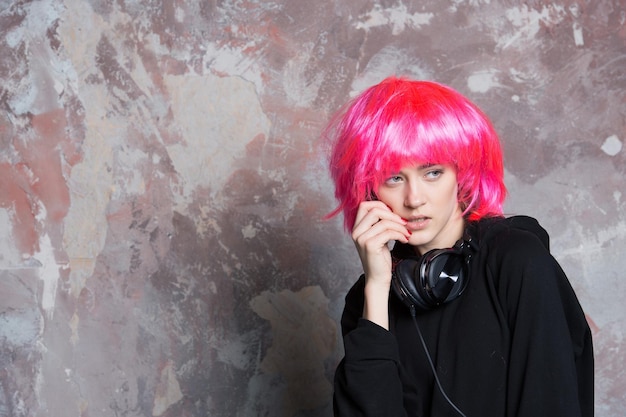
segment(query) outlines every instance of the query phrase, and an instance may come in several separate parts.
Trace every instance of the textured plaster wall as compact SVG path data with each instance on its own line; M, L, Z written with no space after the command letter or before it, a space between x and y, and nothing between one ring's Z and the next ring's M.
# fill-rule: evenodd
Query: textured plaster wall
M333 371L343 352L337 324L346 291L361 271L351 243L341 229L341 219L321 220L335 205L317 138L329 114L356 92L392 73L436 80L456 87L480 105L492 118L504 145L510 195L506 212L535 215L551 233L553 252L566 270L588 315L595 336L597 416L622 417L626 404L625 274L626 224L626 4L623 0L553 1L463 0L383 1L275 0L69 0L0 1L0 416L330 416Z

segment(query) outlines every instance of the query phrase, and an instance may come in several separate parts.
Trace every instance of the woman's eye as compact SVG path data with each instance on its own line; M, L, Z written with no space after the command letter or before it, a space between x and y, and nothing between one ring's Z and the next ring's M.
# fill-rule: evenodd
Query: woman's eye
M393 177L389 177L385 182L388 184L394 184L398 183L402 181L402 177L400 176L391 176Z
M435 179L439 177L443 174L443 170L441 169L434 169L436 170L431 170L427 172L425 176L429 179Z

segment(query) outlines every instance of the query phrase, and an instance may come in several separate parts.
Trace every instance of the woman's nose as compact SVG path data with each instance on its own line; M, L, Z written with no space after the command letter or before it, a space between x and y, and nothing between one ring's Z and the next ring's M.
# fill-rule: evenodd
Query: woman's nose
M405 201L404 203L406 207L412 208L416 208L424 204L423 194L416 185L411 184L407 184L405 197Z

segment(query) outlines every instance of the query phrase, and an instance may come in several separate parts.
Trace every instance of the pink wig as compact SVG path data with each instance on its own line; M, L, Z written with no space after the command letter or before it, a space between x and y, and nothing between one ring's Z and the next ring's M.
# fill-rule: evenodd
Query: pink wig
M334 216L343 210L346 230L352 230L360 201L372 198L384 180L408 164L450 164L456 168L459 187L458 198L467 220L477 220L483 217L502 215L502 205L506 195L506 190L503 180L502 152L497 135L488 119L479 108L453 89L434 82L412 80L390 77L363 92L348 104L346 109L335 116L327 128L326 137L331 140L330 161L330 172L335 184L335 195L340 204L328 217Z

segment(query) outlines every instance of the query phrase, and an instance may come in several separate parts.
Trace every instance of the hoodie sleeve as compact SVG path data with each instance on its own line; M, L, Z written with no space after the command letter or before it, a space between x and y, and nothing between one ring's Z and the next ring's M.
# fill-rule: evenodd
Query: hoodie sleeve
M543 242L535 234L526 232L513 232L496 250L500 252L497 274L502 277L499 286L500 299L508 320L512 346L509 359L509 374L507 400L508 410L507 415L519 417L550 416L585 417L593 416L593 358L591 333L582 310L566 276Z
M374 416L385 417L406 416L403 406L403 391L399 373L399 356L397 344L394 336L383 328L365 319L360 319L356 328L344 337L345 355L336 372L335 377L334 410L337 417L358 416Z
M387 417L406 416L403 406L403 391L400 375L399 352L395 336L385 329L372 322L362 318L364 277L362 277L346 296L346 304L342 318L342 331L344 335L345 356L336 370L334 385L334 416L339 417L374 416Z

